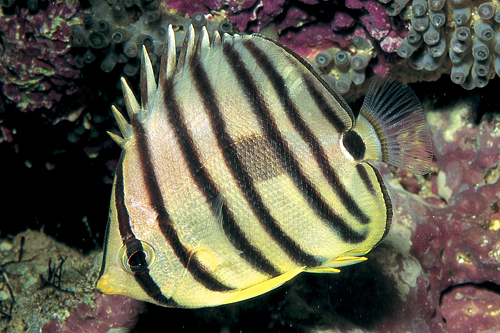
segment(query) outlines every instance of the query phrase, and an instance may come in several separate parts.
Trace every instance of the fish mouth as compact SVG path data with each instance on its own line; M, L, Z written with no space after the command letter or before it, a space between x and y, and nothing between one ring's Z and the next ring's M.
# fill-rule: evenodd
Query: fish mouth
M105 274L98 279L98 280L96 284L96 289L105 294L116 294L114 295L120 294L124 294L126 291L126 289L111 283L110 282L107 278Z

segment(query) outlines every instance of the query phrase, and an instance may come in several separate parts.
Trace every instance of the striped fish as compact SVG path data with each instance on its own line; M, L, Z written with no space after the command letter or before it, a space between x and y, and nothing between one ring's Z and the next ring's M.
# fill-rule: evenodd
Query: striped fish
M388 234L393 212L390 197L379 172L366 161L370 159L385 161L417 174L427 173L432 156L430 140L420 103L410 88L390 76L375 79L366 95L364 104L357 119L341 95L328 85L309 63L272 39L258 35L241 36L215 33L210 40L204 27L197 38L191 25L177 60L174 31L169 27L157 85L147 51L143 49L141 73L141 105L126 82L122 82L129 122L114 106L113 111L122 135L109 134L123 148L114 180L103 260L97 288L104 293L119 294L169 307L208 307L240 301L262 294L279 286L302 272L328 273L339 272L338 268L366 260L364 256Z

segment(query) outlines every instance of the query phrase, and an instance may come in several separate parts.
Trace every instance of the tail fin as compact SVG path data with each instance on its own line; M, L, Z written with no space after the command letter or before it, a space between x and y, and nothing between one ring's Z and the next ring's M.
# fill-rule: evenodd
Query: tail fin
M390 73L385 76L374 78L367 92L354 130L360 129L366 145L365 159L378 159L418 175L426 174L430 169L432 157L432 145L430 135L426 125L422 107L420 102L411 88L398 80Z

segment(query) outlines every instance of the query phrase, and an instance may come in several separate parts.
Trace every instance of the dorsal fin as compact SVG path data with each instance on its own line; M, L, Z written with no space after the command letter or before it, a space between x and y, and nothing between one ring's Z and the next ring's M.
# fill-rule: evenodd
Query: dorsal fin
M125 78L123 77L122 76L121 81L123 94L124 96L125 104L129 118L130 120L134 117L138 117L140 120L141 116L141 108L135 96L127 82Z
M167 29L167 35L165 43L164 52L162 56L161 61L159 79L159 85L158 90L161 91L163 90L163 85L172 80L175 74L176 66L176 50L175 35L171 24Z
M211 48L216 48L221 46L221 37L218 31L216 29L213 34L212 38L210 42L211 42Z
M132 128L131 126L124 117L120 111L113 105L112 107L112 111L115 119L124 139L128 140L132 135Z
M192 23L188 28L179 57L177 68L177 73L180 74L184 71L185 67L190 66L190 61L195 53L195 31Z
M210 41L207 30L205 26L203 26L201 30L201 33L196 44L196 48L195 53L199 54L202 59L204 56L208 51L210 47Z
M143 45L142 51L141 66L140 80L141 92L141 104L143 110L150 110L153 104L153 100L156 93L157 87L154 75L152 64L147 51L146 47Z

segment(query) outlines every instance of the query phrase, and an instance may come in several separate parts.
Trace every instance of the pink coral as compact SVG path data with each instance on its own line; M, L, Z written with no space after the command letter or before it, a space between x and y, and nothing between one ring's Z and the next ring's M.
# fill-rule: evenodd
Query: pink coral
M189 1L181 0L167 0L166 3L168 8L176 10L183 15L186 14L192 16L196 13L200 12L204 14L208 14L212 10L217 10L221 8L223 4L222 0L193 0Z
M283 8L285 4L285 0L257 0L243 1L243 2L231 0L229 3L229 8L228 17L231 23L232 23L241 31L248 31L257 32L266 26L276 18L277 16L283 12Z

